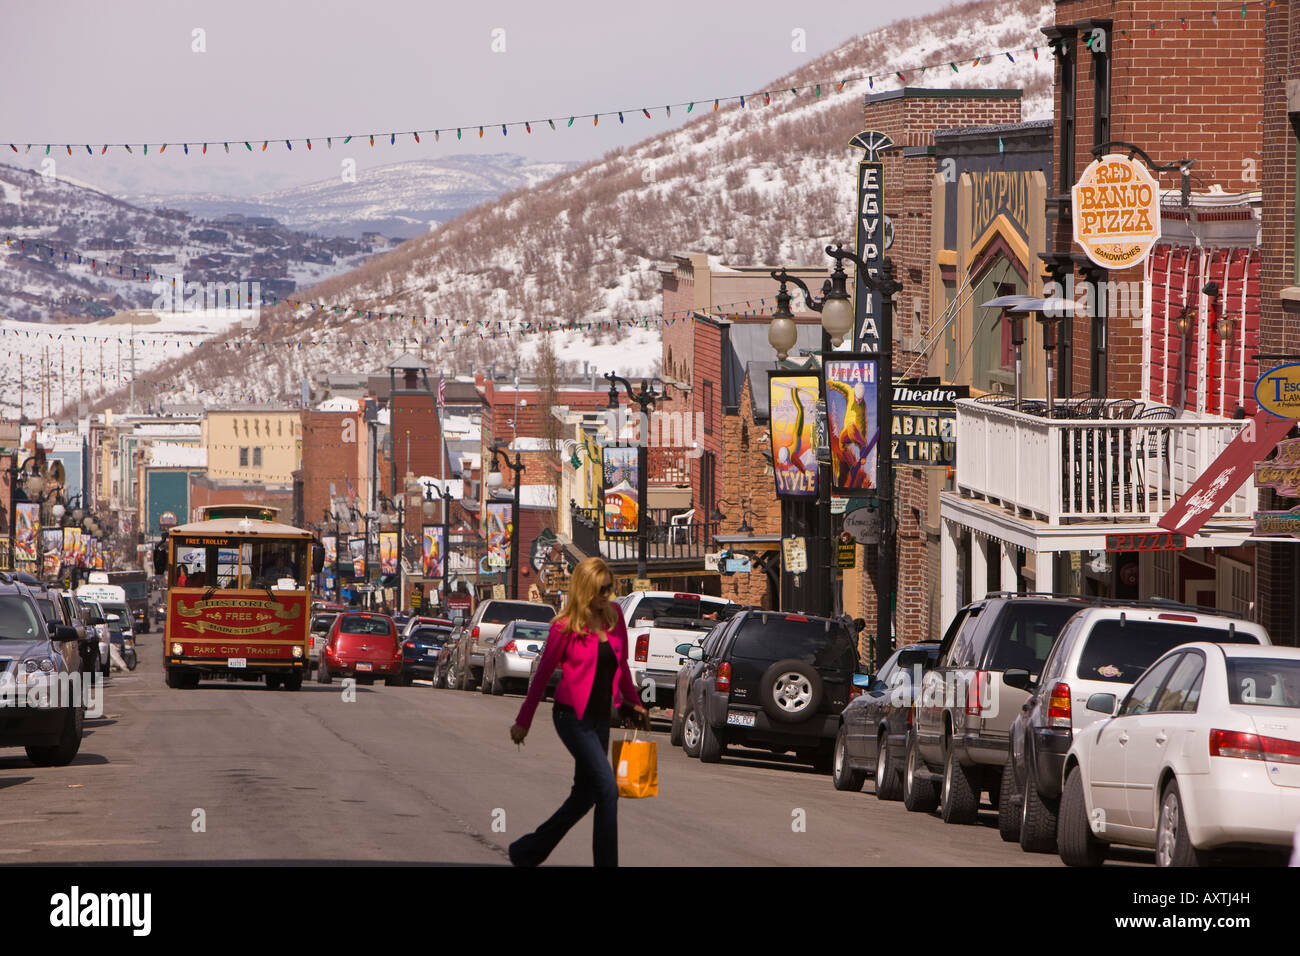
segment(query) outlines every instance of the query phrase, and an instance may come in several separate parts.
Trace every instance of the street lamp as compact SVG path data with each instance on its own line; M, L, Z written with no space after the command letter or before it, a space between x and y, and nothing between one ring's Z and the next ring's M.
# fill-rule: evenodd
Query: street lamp
M392 511L396 511L397 539L397 547L396 551L398 586L397 591L398 611L404 606L406 599L404 584L404 568L403 564L404 538L405 494L390 498L381 491L377 493L381 508L386 509L382 514L381 523L390 527L393 523ZM382 575L382 546L381 549L381 566L380 570Z
M647 576L647 501L649 416L656 402L664 395L652 387L649 379L643 379L639 390L634 392L630 382L612 372L603 375L609 382L609 408L613 410L619 407L617 386L622 385L630 404L634 403L640 408L637 453L638 466L637 477L637 554L637 577L643 579Z
M334 525L335 551L333 565L333 578L336 592L341 592L341 583L339 577L339 552L341 545L341 537L340 520L336 511L329 508L322 510L326 524L332 520Z
M502 461L514 474L512 520L510 547L511 579L511 598L518 601L519 547L519 540L522 524L520 512L520 490L521 476L525 467L522 462L521 454L516 450L514 463L510 461L508 453L509 446L498 438L490 447L492 454L492 464L487 481L489 489L494 492L501 488L504 480L497 461Z
M802 281L783 270L771 276L780 283L792 282L802 288L808 308L820 313L824 332L822 354L823 365L831 351L852 332L854 320L852 302L847 290L846 260L854 262L858 281L868 290L880 296L879 338L880 350L877 354L877 418L882 437L877 462L876 492L880 517L876 591L877 609L876 660L885 661L891 649L894 566L896 562L896 532L893 519L893 463L887 440L892 421L893 385L892 357L893 339L893 296L904 287L894 277L892 259L885 257L876 276L858 255L837 243L824 249L836 265L823 286L823 300L815 304L807 287ZM819 500L825 550L824 565L829 571L833 565L829 482L818 481L825 488ZM829 469L823 468L821 473L824 477Z
M432 519L435 508L435 501L442 499L442 576L441 585L443 609L446 610L446 601L448 594L448 586L450 547L450 536L449 527L450 505L455 498L444 486L434 495L434 484L430 482L425 484L425 493L422 505L423 513L426 519ZM500 479L500 471L494 472Z

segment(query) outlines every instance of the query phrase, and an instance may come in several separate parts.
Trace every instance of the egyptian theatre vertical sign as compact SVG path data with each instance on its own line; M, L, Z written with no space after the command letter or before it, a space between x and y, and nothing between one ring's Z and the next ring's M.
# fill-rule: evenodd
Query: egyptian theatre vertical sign
M887 134L876 131L864 131L852 137L849 146L863 150L858 172L856 246L858 254L867 267L865 273L873 277L879 274L886 251L892 243L892 227L883 211L883 167L879 154L895 145ZM855 278L853 351L873 353L881 349L879 325L881 304L879 295L868 289L859 273Z

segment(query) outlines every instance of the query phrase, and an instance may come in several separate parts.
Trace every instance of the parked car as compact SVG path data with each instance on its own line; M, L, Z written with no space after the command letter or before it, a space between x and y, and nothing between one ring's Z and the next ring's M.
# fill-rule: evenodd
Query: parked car
M960 609L944 635L937 664L924 677L904 755L904 802L909 810L927 812L940 805L942 818L949 823L973 823L977 818L981 792L987 791L995 808L1000 795L1002 771L1006 763L1011 724L1029 695L1023 688L1009 685L1002 676L1008 668L1037 675L1069 617L1088 604L1086 599L998 593Z
M81 619L79 605L75 604L75 596L43 585L31 587L31 592L48 625L54 628L69 627L77 634L75 641L62 648L65 657L75 669L85 673L93 672L98 654L98 649L94 634Z
M693 642L685 642L674 648L682 662L675 679L670 738L671 746L682 746L690 756L699 756L700 725L698 717L691 713L690 735L691 743L688 748L685 743L688 702L691 698L692 685L704 667L706 662L715 656L717 645L723 633L728 631L730 620L718 624ZM702 650L697 659L691 654L692 647L698 647Z
M562 668L558 667L553 670L549 678L543 693L543 700L552 700L562 675ZM530 662L529 689L531 688L532 681L536 679L537 667L541 659L541 655L539 654Z
M457 650L457 644L453 633L452 637L445 641L439 650L435 660L433 678L433 683L435 688L457 689L457 674L454 666Z
M117 646L123 661L129 671L133 671L138 663L138 656L134 643L134 635L131 629L131 619L110 611L107 617L107 622L110 634L110 644Z
M1063 765L1075 735L1102 716L1084 706L1094 694L1109 693L1121 698L1152 662L1175 646L1196 641L1269 645L1268 633L1257 624L1222 614L1211 614L1192 608L1161 604L1156 606L1099 606L1077 611L1061 633L1037 678L1022 669L1005 671L1004 680L1010 685L1028 690L1032 694L1012 723L1008 767L1004 769L999 804L999 826L1004 840L1016 840L1028 852L1055 852L1057 823Z
M647 680L655 685L655 697L648 703L663 707L669 706L674 697L676 678L684 660L675 652L678 644L696 642L719 621L730 617L745 607L723 598L691 593L660 591L635 591L617 600L623 612L629 635L629 666L638 687L644 687Z
M401 635L404 640L411 635L417 628L429 626L442 628L453 629L457 626L456 622L443 618L424 615L426 616L413 616L407 620L400 630Z
M1209 861L1212 850L1247 847L1284 853L1300 824L1300 649L1198 642L1179 646L1159 658L1128 691L1116 713L1114 693L1092 694L1085 707L1104 717L1077 733L1065 761L1058 831L1061 861L1074 866L1101 864L1111 843L1155 848L1157 866L1195 866Z
M63 766L73 761L79 749L84 729L85 698L70 698L67 693L60 694L58 681L77 672L80 664L76 630L69 625L48 623L29 588L0 572L0 681L15 691L0 695L0 747L24 747L29 759L38 766Z
M832 780L837 790L860 790L867 777L874 777L877 797L882 800L899 800L902 796L902 768L906 740L911 721L915 690L921 686L924 673L933 668L938 658L940 645L936 643L916 643L896 650L870 682L864 692L851 699L841 714L835 745Z
M526 693L532 672L532 662L541 654L551 625L538 622L515 620L504 627L486 654L481 691L499 696L512 686L515 692Z
M398 641L396 629L391 617L379 613L356 611L339 614L331 626L326 643L323 648L317 673L319 683L328 684L335 677L354 677L359 685L372 685L376 676L383 676L387 685L391 686L404 684L402 676L402 650Z
M414 679L434 679L438 656L444 645L451 639L452 629L448 621L440 624L419 626L410 631L402 641L402 673L407 683Z
M92 673L101 669L97 629L91 624L91 612L78 598L74 591L58 588L52 590L61 602L67 615L78 632L82 669L83 673Z
M502 629L511 621L520 620L549 623L555 618L555 609L545 604L511 600L491 600L481 603L469 620L460 627L456 634L457 644L455 667L457 672L456 685L459 690L473 690L481 680L485 656Z
M327 640L334 621L338 617L338 612L329 612L321 611L313 615L311 625L307 669L303 677L309 677L313 669L319 665L320 652Z
M718 762L730 746L758 747L782 754L794 749L797 758L811 763L820 770L830 772L840 713L849 700L859 663L856 640L841 620L778 612L747 610L738 614L715 646L713 656L705 660L702 646L682 645L688 658L705 662L693 684L693 693L686 706L700 724L699 757L704 762Z

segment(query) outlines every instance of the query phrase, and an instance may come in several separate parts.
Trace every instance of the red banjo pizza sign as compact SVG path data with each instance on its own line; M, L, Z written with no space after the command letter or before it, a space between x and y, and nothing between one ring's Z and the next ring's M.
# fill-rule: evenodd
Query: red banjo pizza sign
M1091 162L1072 189L1073 227L1074 239L1094 263L1109 270L1121 270L1143 263L1161 232L1159 186L1142 162L1117 154L1109 154Z

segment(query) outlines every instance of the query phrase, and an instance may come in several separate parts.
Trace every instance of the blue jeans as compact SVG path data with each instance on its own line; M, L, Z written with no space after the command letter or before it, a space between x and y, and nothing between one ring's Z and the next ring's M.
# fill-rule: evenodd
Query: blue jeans
M511 844L509 852L512 863L519 866L537 866L545 860L571 828L594 806L593 854L595 866L617 866L617 784L608 756L609 722L596 720L590 713L580 720L571 706L557 703L553 707L553 719L558 735L575 760L574 782L569 796L556 812L536 830Z

